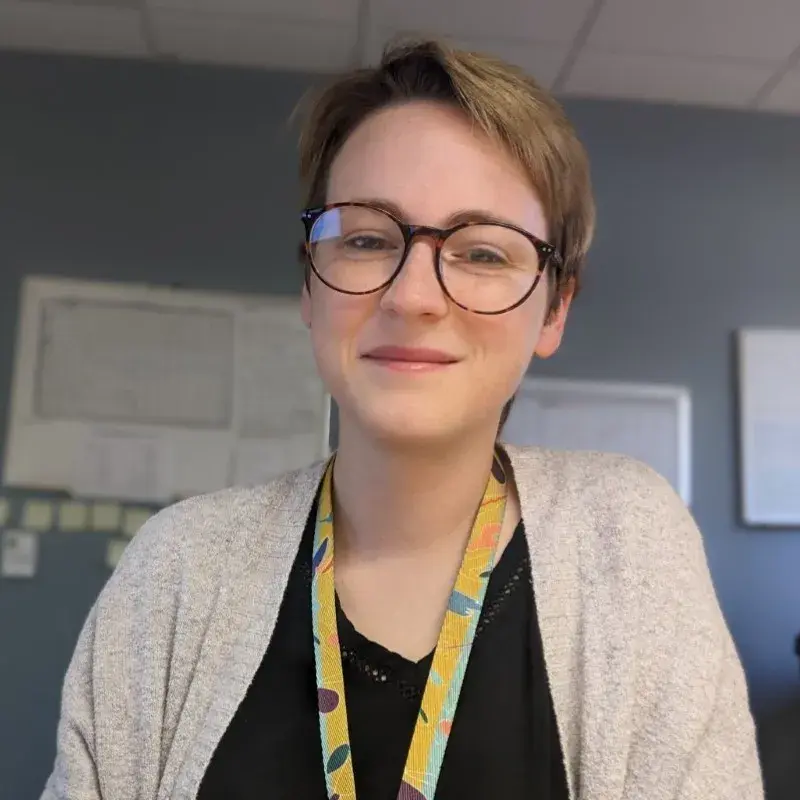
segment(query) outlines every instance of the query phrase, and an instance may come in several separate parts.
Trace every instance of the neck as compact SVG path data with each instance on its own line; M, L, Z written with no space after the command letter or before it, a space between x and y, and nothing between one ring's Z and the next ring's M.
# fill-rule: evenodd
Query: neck
M345 423L340 430L340 445L337 451L334 478L337 541L349 552L367 556L408 553L427 550L455 537L463 539L467 536L486 487L494 451L496 429L463 437L459 441L427 448L397 447L394 443L382 441L360 434L355 427Z

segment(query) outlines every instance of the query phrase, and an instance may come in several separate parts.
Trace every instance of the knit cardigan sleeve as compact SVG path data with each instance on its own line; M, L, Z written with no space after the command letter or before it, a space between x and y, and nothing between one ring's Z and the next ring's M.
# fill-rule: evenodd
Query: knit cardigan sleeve
M57 735L57 757L54 769L48 780L41 800L100 800L101 796L96 765L94 718L94 706L92 690L92 659L96 618L96 608L94 608L87 619L75 649L64 683L61 714Z
M93 605L82 630L63 683L54 767L40 800L127 800L154 797L159 761L150 727L164 724L158 709L163 707L170 659L169 636L164 633L174 622L168 588L169 584L177 585L174 563L182 550L172 534L173 521L180 512L170 508L146 524L129 545L119 565Z
M315 467L285 476L266 487L227 490L190 499L167 508L148 521L131 542L87 618L65 678L54 767L41 800L144 800L193 798L206 764L246 691L269 641L319 476L319 469Z
M644 778L653 785L647 796L681 800L762 800L763 792L754 725L750 709L746 681L735 646L720 608L707 564L703 540L692 515L664 479L648 470L649 474L640 491L646 492L657 523L641 533L636 551L638 595L641 599L639 672L636 684L639 699L628 761L630 781L625 796L640 800Z
M216 523L215 516L231 516L229 504L198 499L172 506L155 516L138 532L89 613L66 674L62 695L55 764L40 800L152 800L165 784L164 764L190 685L202 640L201 633L211 616L219 590L219 575L207 565L221 563L229 538L224 527Z

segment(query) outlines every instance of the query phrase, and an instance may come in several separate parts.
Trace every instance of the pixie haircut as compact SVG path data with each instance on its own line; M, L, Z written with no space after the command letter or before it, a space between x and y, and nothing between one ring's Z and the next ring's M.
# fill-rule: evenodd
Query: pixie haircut
M595 211L587 154L560 104L532 78L518 68L490 56L455 48L440 40L426 39L395 43L386 48L378 66L354 70L336 78L322 90L308 96L298 109L303 120L299 148L299 165L306 207L325 205L331 164L352 132L372 114L387 107L413 101L435 101L458 109L483 133L508 151L526 173L543 206L548 226L548 241L558 249L562 263L550 273L551 312L558 309L565 294L579 292L585 259L594 233ZM513 404L513 397L503 409L498 430L502 431Z
M439 40L420 40L389 45L377 66L353 71L340 76L320 91L308 96L299 108L302 118L299 163L306 207L320 206L325 203L331 165L346 140L367 117L388 106L419 100L439 102L460 109L476 127L511 153L528 176L542 204L548 225L548 241L560 251L562 266L552 275L553 307L557 307L565 291L577 292L580 288L583 267L594 229L595 211L587 154L559 103L534 80L518 68L486 55L456 49Z

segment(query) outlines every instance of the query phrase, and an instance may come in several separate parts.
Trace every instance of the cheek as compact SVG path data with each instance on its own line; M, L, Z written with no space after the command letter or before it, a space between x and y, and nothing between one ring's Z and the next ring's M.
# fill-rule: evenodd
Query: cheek
M533 356L537 341L542 329L542 321L538 312L534 314L523 308L486 320L482 337L485 343L486 355L496 367L496 371L504 374L497 377L505 383L517 383L525 372Z
M484 391L491 396L492 405L505 403L518 389L529 367L542 326L539 316L523 306L519 309L484 321L480 333L483 351L479 366L479 373L474 376L473 380L484 387Z
M326 287L317 285L311 291L310 306L311 338L321 367L325 372L332 367L332 361L339 362L348 351L356 349L356 341L361 330L371 315L371 308L374 304L371 298L344 295L330 291Z
M312 325L315 319L320 320L322 327L334 334L338 332L343 335L361 326L366 319L370 316L372 303L369 298L360 296L352 296L334 292L324 287L312 299Z

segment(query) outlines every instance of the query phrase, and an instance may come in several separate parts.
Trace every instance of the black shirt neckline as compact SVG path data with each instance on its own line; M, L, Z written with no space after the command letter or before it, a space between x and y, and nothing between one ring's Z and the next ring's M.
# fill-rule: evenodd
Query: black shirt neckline
M376 668L390 673L395 679L408 683L425 683L433 660L435 649L417 661L408 659L361 634L348 618L341 605L337 593L336 600L337 626L342 649L348 654L352 654ZM527 551L523 526L520 521L493 569L490 582L504 586L503 590L495 596L487 590L483 611L476 632L476 640L481 636L486 627L502 607L504 599L508 597L506 590L519 584L512 580L515 573L519 574L526 561Z
M530 560L523 524L519 525L493 571L434 800L493 800L568 800L566 777L548 683L536 612ZM295 800L327 800L320 740L311 615L310 577L316 511L313 507L289 580L269 646L245 697L217 747L201 784L197 800L260 800L265 796ZM357 793L360 800L395 800L433 654L415 664L360 635L340 613L344 678Z

